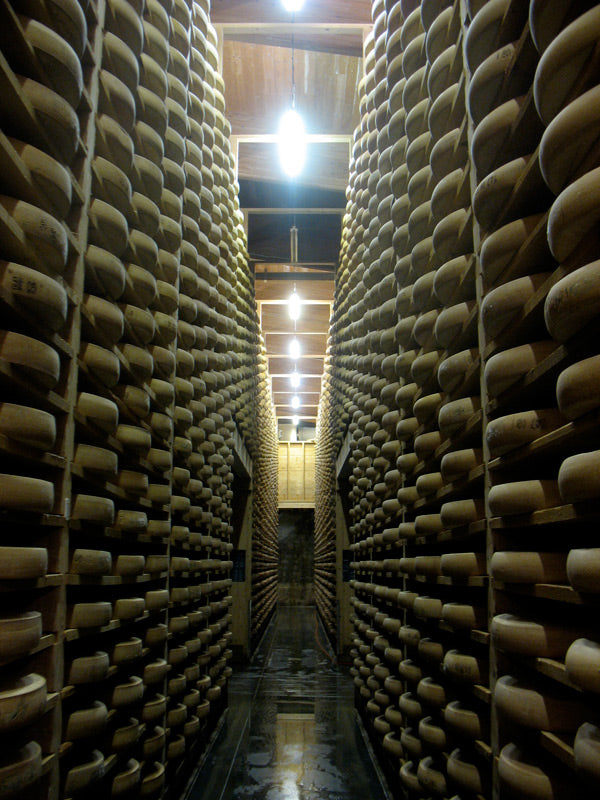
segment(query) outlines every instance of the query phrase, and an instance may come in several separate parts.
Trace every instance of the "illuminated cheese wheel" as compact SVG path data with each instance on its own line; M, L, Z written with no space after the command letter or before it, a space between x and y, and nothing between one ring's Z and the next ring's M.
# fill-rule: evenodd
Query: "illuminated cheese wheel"
M485 516L485 505L483 500L475 499L465 499L463 500L453 501L443 504L440 511L442 523L444 527L455 527L461 525L466 525L477 521Z
M131 172L134 156L134 145L130 134L117 121L107 114L100 113L96 117L96 139L95 154L104 158L113 163L128 176Z
M557 428L565 423L565 419L557 409L545 409L541 410L522 411L492 420L488 423L486 430L486 440L492 457L500 456L516 448L531 442Z
M89 215L89 239L90 243L99 247L118 257L123 256L128 245L128 227L126 218L118 210L102 200L95 198L90 202Z
M40 746L36 741L31 741L25 745L4 749L0 758L0 797L12 797L25 789L38 780L42 773L42 751Z
M138 380L142 382L147 382L152 378L154 364L152 356L147 350L136 345L124 343L117 346L126 362L132 375Z
M102 41L102 64L103 68L120 78L126 85L130 92L135 93L140 79L140 69L137 58L131 48L120 38L110 31L105 31Z
M468 374L474 370L479 360L479 351L476 349L468 349L452 355L441 362L438 368L438 381L441 388L445 391L450 393L457 389L465 379Z
M441 473L445 481L450 482L454 481L463 476L481 464L482 458L482 451L479 449L470 448L466 449L453 451L444 455L441 461L440 467Z
M15 76L20 86L21 91L33 108L34 115L40 127L45 133L51 143L59 158L67 165L71 164L77 151L79 136L79 123L77 115L69 103L58 94L45 85L31 79L19 76ZM24 129L22 138L28 138ZM21 132L16 130L16 136Z
M491 515L500 516L527 514L542 509L554 507L562 505L562 500L560 495L558 481L552 480L528 480L502 484L498 484L490 489L488 498Z
M54 486L51 482L31 477L8 474L1 474L0 479L0 508L41 513L51 513L54 507Z
M417 769L417 776L420 784L425 790L441 796L446 796L447 790L447 785L445 771L442 771L442 766L438 764L431 756L427 756L419 761Z
M74 574L85 575L101 575L110 573L112 565L112 557L110 552L106 551L78 548L73 551L71 559L70 572Z
M134 96L125 83L106 69L101 69L99 75L99 86L98 107L99 113L106 114L119 122L127 131L133 130L136 119L136 106Z
M484 575L486 571L486 558L485 553L466 552L464 553L446 553L441 556L440 566L442 574L452 577L464 578L476 575Z
M465 755L458 747L450 753L446 766L448 775L452 782L467 792L475 794L482 794L484 785L484 778L485 774L471 757L465 757Z
M438 750L443 750L446 746L447 739L445 730L438 724L434 720L431 716L426 716L419 721L418 726L418 734L421 741L429 747Z
M104 703L95 700L89 708L84 708L73 711L69 714L66 723L65 739L68 741L76 741L94 736L101 735L106 725L108 716L108 711Z
M438 598L423 596L419 596L414 600L413 610L416 616L427 619L440 619L442 615L442 601Z
M32 48L49 86L62 97L76 110L81 97L83 86L83 77L79 57L66 40L53 30L38 21L24 16L20 16L21 23L25 38Z
M534 85L534 97L537 110L544 123L548 125L570 99L586 90L595 82L592 77L586 74L587 65L592 56L600 31L600 10L596 7L579 16L556 36L543 53L536 70Z
M487 616L486 609L481 607L468 604L449 602L443 604L442 613L442 619L449 625L457 629L469 629L485 627L487 622Z
M86 290L99 295L106 294L110 299L115 300L119 298L125 289L125 271L119 258L105 250L94 245L88 245L85 256L85 280Z
M580 549L573 549L569 551L566 564L568 580L572 587L577 590L583 592L596 593L600 592L600 574L598 570L600 563L600 548L584 548Z
M82 333L87 338L101 342L105 341L107 345L112 346L122 338L124 330L124 319L123 314L119 307L109 300L93 295L84 295L82 306L85 311L82 322Z
M576 503L597 497L600 486L600 451L591 451L570 456L563 461L559 471L558 482L561 498L566 503Z
M475 711L466 706L460 701L451 701L444 709L443 714L446 724L466 737L475 740L484 738L485 729L479 714Z
M575 180L557 197L550 211L548 222L548 239L552 253L557 260L561 262L569 258L580 244L590 237L595 235L599 218L598 207L598 179L600 175L600 168L596 168Z
M112 525L115 516L114 503L110 498L98 497L89 495L77 494L73 500L71 515L72 520L77 520L91 522L103 525Z
M511 14L507 14L511 4L506 0L493 0L493 2L479 4L477 13L473 15L465 45L466 58L470 68L474 70L477 66L490 51L516 38L521 32L522 27L527 18L527 9L520 9Z
M84 418L108 433L114 433L117 427L118 421L118 408L114 402L103 397L85 392L78 393L76 411Z
M24 201L0 194L0 206L22 231L25 247L12 247L7 244L6 252L16 260L27 262L33 254L33 268L38 263L60 273L65 269L68 247L67 238L65 229L60 221L45 211ZM41 274L38 278L38 285L29 287L29 293L34 295L45 290L49 293L49 301L56 303L54 296L57 290L52 291L52 281L44 280ZM19 275L13 281L13 290L18 288ZM34 280L35 276L28 274L20 279ZM18 263L11 268L15 271L18 267ZM47 282L48 288L44 289Z
M410 692L407 692L400 696L397 702L399 709L406 717L413 718L420 718L422 715L422 705L414 694Z
M47 451L54 447L56 436L56 424L54 416L46 412L36 409L10 403L0 403L0 433L10 439Z
M562 657L573 640L576 633L573 629L549 622L525 619L513 614L504 613L494 616L491 626L492 639L498 648L530 657L542 657L553 658Z
M557 399L560 411L567 419L572 420L598 407L600 403L599 395L600 389L600 356L594 356L573 364L565 369L559 376L556 389Z
M597 786L600 782L600 729L594 724L586 722L578 729L574 743L574 747L575 765L578 773L584 777L587 781Z
M488 235L482 245L481 252L481 266L485 279L491 284L510 267L511 278L513 278L544 271L551 257L546 234L546 216L541 213L509 222Z
M529 163L532 157L528 155L514 159L492 171L477 187L473 196L473 211L478 222L483 228L488 229L494 227L501 210L512 195L519 211L536 210L535 206L539 203L539 197L544 195L547 190L539 172L534 169L528 171L529 181L520 181L529 168Z
M486 662L472 655L461 653L457 650L453 649L446 652L443 663L444 671L453 679L457 681L466 683L487 685L488 679L488 668Z
M10 143L17 153L30 173L34 185L45 197L49 198L57 212L58 218L64 218L69 213L72 197L70 176L64 166L51 156L28 143L15 139L9 138Z
M463 398L446 403L440 409L438 417L438 421L440 432L446 436L451 436L462 428L472 416L480 410L481 406L481 401L479 396Z
M109 623L112 615L112 607L111 602L101 601L95 602L82 602L76 603L69 607L67 615L67 625L71 628L81 628L100 627Z
M144 38L142 21L139 12L135 9L135 4L131 4L123 0L110 0L107 4L106 20L105 24L106 30L113 33L123 40L132 49L136 56L141 56Z
M145 607L145 602L144 598L120 598L115 601L113 611L113 615L115 619L127 620L134 619L141 616L143 614Z
M118 474L115 483L127 494L139 497L145 496L148 487L149 479L146 473L130 470L125 470L121 469Z
M492 340L513 321L514 321L548 278L549 273L537 273L537 274L521 277L503 284L490 291L485 297L481 306L481 315L487 338Z
M77 444L75 448L74 457L74 464L82 470L97 474L97 475L108 478L117 474L118 466L118 455L114 452L105 448L84 444Z
M566 583L567 579L566 562L566 557L564 553L541 552L525 552L499 551L493 554L490 564L490 575L496 580L511 583Z
M540 691L535 685L529 684L511 676L503 676L496 681L494 692L495 706L502 715L519 725L530 728L549 731L574 730L583 723L587 712L582 704L566 695L555 694Z
M114 205L117 210L125 216L129 215L132 199L132 192L131 185L126 173L111 161L101 156L96 156L92 163L92 190L95 196L108 203Z
M595 261L568 274L551 288L546 299L544 310L546 326L553 338L561 342L566 341L591 321L597 317L599 296L597 287L600 276L600 261Z
M497 159L498 153L503 151L509 141L513 125L522 113L525 99L524 95L512 98L492 109L484 116L478 111L478 118L481 119L474 132L472 146L473 160L478 178L481 179L489 173ZM521 153L525 149L528 153L535 148L536 144L527 138L522 141ZM531 135L537 135L539 141L540 130L535 125L531 125ZM508 59L504 63L510 62L513 52L507 51ZM489 80L487 88L496 89L497 85L489 87ZM499 73L495 73L492 78L497 78ZM487 78L491 77L488 71ZM483 76L479 75L478 80Z
M579 638L572 642L566 653L565 662L568 677L573 683L583 690L596 693L600 693L600 644L589 639Z
M151 433L146 429L138 426L126 424L118 424L115 434L115 438L126 448L141 452L145 452L150 449L152 442Z
M28 611L30 612L14 613L6 612L0 615L0 660L7 661L25 654L34 649L38 644L42 634L42 614L38 611Z
M441 311L437 319L435 326L435 338L438 346L447 349L460 339L467 338L473 340L476 334L476 323L477 319L473 312L475 307L474 301L468 300L451 306Z
M109 658L107 653L103 651L98 651L92 655L76 657L70 663L67 668L65 681L67 685L76 685L90 683L105 679L108 675L109 665Z
M45 708L46 702L46 679L35 673L30 673L19 677L4 679L0 684L0 729L3 733L21 728L35 721L41 714Z
M551 340L522 345L505 350L492 356L486 363L484 370L484 378L488 392L491 397L496 397L508 389L533 370L547 357L555 350L556 344Z

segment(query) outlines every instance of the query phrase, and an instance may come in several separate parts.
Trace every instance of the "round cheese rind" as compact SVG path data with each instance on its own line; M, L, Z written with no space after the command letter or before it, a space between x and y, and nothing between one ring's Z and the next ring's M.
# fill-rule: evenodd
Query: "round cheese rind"
M493 355L486 363L484 370L484 378L488 392L491 397L496 397L516 383L542 362L548 356L555 350L556 344L552 341L542 341L511 348Z
M600 261L595 261L568 274L555 284L548 293L544 308L544 315L547 329L553 338L563 343L598 316L598 307L600 300Z
M560 374L557 381L556 392L559 409L567 419L572 420L600 406L600 356L592 356L569 366Z
M494 616L491 626L491 636L497 647L508 652L512 652L526 656L553 658L562 657L571 643L576 632L569 628L549 622L524 619L512 614L505 613Z
M528 514L538 510L563 505L559 490L558 481L552 480L527 480L503 484L498 484L490 489L488 499L491 515L498 516Z
M80 102L83 87L83 76L79 57L66 40L53 30L42 23L24 16L19 16L25 38L33 50L43 72L44 78L53 90L66 100L75 110Z
M10 143L21 159L26 168L30 172L33 183L42 195L50 199L55 209L58 218L63 219L68 215L71 206L72 194L71 180L68 172L63 165L53 157L32 145L13 138L9 138Z
M46 451L51 450L55 443L56 437L56 422L54 416L44 411L10 403L0 403L0 433L15 441Z
M522 682L511 676L503 676L495 683L494 696L495 706L501 714L517 724L529 728L549 731L574 730L585 721L586 710L583 704L569 697L540 691L536 686Z
M564 553L542 552L532 552L498 551L493 554L490 564L490 573L493 579L509 583L567 583L566 557Z
M566 503L575 503L596 498L600 490L600 451L591 451L570 456L563 461L559 471L558 482L561 498Z
M565 657L565 665L569 679L576 685L586 691L600 693L600 644L589 639L580 638L571 643Z
M78 117L69 103L58 94L43 84L28 78L16 76L22 92L32 106L36 118L40 126L45 132L58 156L67 165L71 164L77 151L80 130Z
M557 409L550 408L541 410L522 411L494 419L489 422L486 429L486 439L492 459L517 448L531 442L557 428L565 423L565 419Z
M51 482L35 478L10 474L1 474L0 479L0 508L41 513L52 513L54 506L54 486Z
M0 551L0 578L8 580L26 580L42 577L46 574L48 566L48 553L46 548L1 546Z
M597 571L600 564L600 548L582 548L569 550L566 563L567 575L569 582L574 589L586 593L596 593L600 592L600 572Z

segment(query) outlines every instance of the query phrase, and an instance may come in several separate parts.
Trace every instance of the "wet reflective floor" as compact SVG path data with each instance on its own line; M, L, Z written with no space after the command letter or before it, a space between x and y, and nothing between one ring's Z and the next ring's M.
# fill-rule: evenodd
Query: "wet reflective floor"
M187 800L385 800L385 796L357 725L353 705L353 683L347 672L333 663L325 646L326 639L322 628L317 625L314 607L279 607L250 666L245 671L234 674L229 685L229 709L224 726L189 795Z

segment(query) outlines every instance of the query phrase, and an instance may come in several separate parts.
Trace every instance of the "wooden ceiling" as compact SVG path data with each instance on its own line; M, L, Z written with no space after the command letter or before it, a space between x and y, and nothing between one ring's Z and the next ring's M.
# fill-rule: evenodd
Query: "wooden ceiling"
M351 140L359 119L358 85L363 73L363 41L372 24L370 0L306 0L300 12L293 16L286 12L280 0L211 0L211 19L219 35L225 91L226 113L232 125L232 147L237 155L240 203L246 214L248 247L255 274L256 298L263 328L277 416L281 419L296 415L301 419L316 421L341 232L341 218L345 210ZM296 108L302 116L310 138L305 167L298 178L291 182L281 174L275 140L280 116L292 103L292 52L294 56ZM287 301L295 286L303 302L301 318L295 323L289 317ZM298 259L291 265L290 227L298 228ZM301 357L294 363L288 354L289 342L295 336L301 346ZM289 376L296 369L303 379L297 391L291 387ZM294 394L300 399L300 408L291 407Z

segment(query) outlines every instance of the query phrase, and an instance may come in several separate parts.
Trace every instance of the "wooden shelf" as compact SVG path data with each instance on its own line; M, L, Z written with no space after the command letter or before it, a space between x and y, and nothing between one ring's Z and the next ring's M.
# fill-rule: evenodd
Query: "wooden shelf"
M597 606L600 602L600 596L582 595L570 586L553 584L524 584L506 583L498 581L492 581L493 588L497 591L516 594L550 600L557 602L575 605L588 605Z
M598 507L594 502L571 504L538 510L528 514L490 518L490 526L492 530L500 530L527 527L531 527L580 521L592 521L598 518Z

